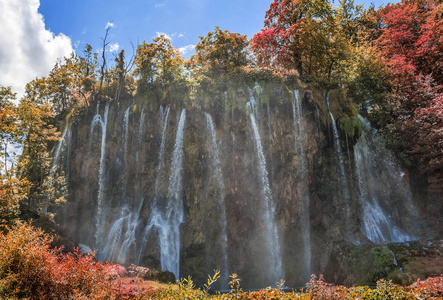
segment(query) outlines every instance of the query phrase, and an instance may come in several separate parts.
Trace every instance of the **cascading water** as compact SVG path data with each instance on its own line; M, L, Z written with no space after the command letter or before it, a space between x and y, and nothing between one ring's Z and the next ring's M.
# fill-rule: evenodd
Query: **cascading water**
M304 260L306 264L305 268L306 268L305 272L306 280L309 280L311 273L311 249L310 226L310 213L309 209L310 203L310 198L307 159L306 153L304 149L305 140L305 133L303 125L303 121L302 108L299 96L299 90L294 90L294 100L292 104L293 108L293 114L295 137L295 146L298 159L299 157L299 162L297 171L299 175L300 181L298 185L299 191L301 198L301 216Z
M163 226L159 227L161 259L161 264L162 270L168 270L174 274L176 278L179 278L180 239L180 224L183 224L184 218L182 192L182 161L184 152L183 149L183 144L184 130L186 115L186 111L184 108L181 113L177 129L176 138L172 159L169 178L169 185L167 195L167 203Z
M262 218L265 225L264 240L264 246L267 250L269 257L269 266L268 268L270 276L275 282L283 278L281 250L280 249L278 230L275 220L275 209L268 178L268 173L266 167L266 163L258 127L256 122L254 110L255 109L254 102L249 101L247 105L249 109L249 115L253 132L256 149L256 153L258 161L259 176L261 184L261 192Z
M334 137L336 156L338 160L338 164L340 172L340 178L341 188L345 201L346 222L349 223L350 213L350 195L347 177L345 172L345 168L343 158L343 154L341 149L339 137L337 128L335 120L333 115L329 109L329 93L328 91L326 98L327 103L328 111L331 117ZM350 224L347 224L348 229Z
M71 147L72 133L69 129L65 137L66 146L65 155L66 160L65 163L65 182L68 183L70 178L70 159Z
M61 137L61 139L58 143L57 147L55 151L50 170L50 177L52 177L54 176L57 169L58 164L61 152L63 145L67 145L67 141L68 141L67 137L69 136L70 128L70 126L66 126Z
M124 123L123 138L123 144L124 142L123 149L123 174L122 195L122 199L125 199L127 203L126 195L127 181L127 176L128 156L128 140L129 120L129 113L130 107L128 107L125 112L124 116L123 125Z
M269 102L267 104L266 102L267 112L267 120L268 138L267 136L268 142L268 148L270 148L270 146L272 143L272 133L271 118ZM270 161L270 166L271 164L270 173L270 178L269 180L270 182L271 187L273 183L272 179L273 179L275 175L274 168L274 160L272 155L271 154Z
M161 142L159 152L158 164L157 169L155 182L154 189L154 196L149 222L145 228L140 248L137 259L137 263L140 263L141 258L143 250L145 249L148 237L153 227L160 228L163 224L163 219L162 212L159 207L159 203L160 192L159 188L160 186L160 182L163 177L164 167L165 164L164 159L166 140L166 132L168 123L169 115L170 108L168 106L165 110L161 105L159 111L161 123Z
M102 257L116 262L125 263L127 262L128 255L129 249L135 246L135 237L131 235L132 231L132 223L134 220L132 212L127 208L129 207L125 206L121 209L120 217L115 221L111 227L107 236L106 242L101 252Z
M102 118L100 114L99 109L100 107L98 102L96 109L96 113L93 118L91 122L89 138L88 149L88 153L92 152L91 151L92 144L93 138L93 134L95 127L102 124Z
M95 242L96 248L101 249L101 238L103 235L103 223L104 219L103 212L103 205L105 185L105 168L106 146L106 141L107 127L109 107L109 103L106 103L103 120L98 112L97 112L92 121L91 125L90 140L90 145L92 142L92 134L95 126L100 125L101 129L101 149L99 171L98 179L99 178L98 186L97 209L95 227Z
M140 159L140 155L142 142L145 125L145 113L143 108L140 115L140 117L138 131L138 146L136 154L136 162L138 169L139 167ZM139 173L139 172L140 171L136 172Z
M118 262L125 263L128 261L128 255L131 249L136 248L136 238L135 233L138 223L138 215L133 209L126 194L128 173L127 167L128 165L128 147L129 125L129 113L131 106L129 106L125 111L123 121L123 131L122 135L123 145L123 163L122 188L120 198L124 204L120 211L119 217L113 223L109 231L103 247L101 250L102 257Z
M155 183L154 198L155 196L154 206L156 206L158 201L159 189L160 181L162 177L162 171L164 170L164 166L165 162L164 159L166 140L166 131L168 123L169 117L170 108L168 107L164 110L162 106L160 111L161 123L161 141L159 153L159 158L158 162L156 178Z
M356 198L351 207L351 232L362 232L355 235L367 241L405 241L421 234L420 223L408 215L406 207L410 196L405 185L409 172L403 175L370 127L362 120L364 132L355 146L356 135L349 135L346 145L344 133L337 132L340 123L324 126L326 116L316 114L319 91L304 94L287 93L288 89L266 85L266 94L259 95L257 88L251 91L250 104L245 108L245 92L238 88L229 88L225 105L229 111L223 111L223 93L215 101L200 103L198 99L183 102L170 101L171 108L154 106L156 102L139 97L124 99L119 103L112 102L106 110L103 101L96 115L87 108L72 122L71 178L69 182L69 201L66 208L57 208L56 217L73 241L98 249L100 259L172 271L176 277L190 275L198 286L204 285L208 274L215 268L223 271L216 287L224 289L228 272L236 272L242 279L242 288L256 288L271 285L284 276L289 287L305 284L307 274L334 267L330 260L347 229L341 161L349 184L349 194ZM68 157L62 144L59 155L55 146L53 153L62 171ZM331 119L338 118L341 108L330 93ZM325 102L318 110L327 115ZM362 128L352 121L356 133ZM122 194L122 188L127 182L127 192ZM347 159L348 147L352 164ZM190 110L182 111L185 106Z
M259 119L258 106L257 102L254 96L254 90L249 88L248 87L249 99L249 100L247 104L249 108L250 112L254 114L254 117L256 120Z
M376 243L389 242L403 242L415 239L414 237L406 233L397 222L400 218L396 213L396 208L390 205L390 198L395 196L393 193L401 192L402 205L406 206L406 210L414 218L416 210L412 202L412 196L408 184L404 178L404 174L392 153L386 149L380 137L367 120L359 116L363 130L359 139L354 147L355 169L358 179L360 195L360 200L362 208L362 226L361 230L371 241Z
M212 148L212 165L217 181L219 185L218 198L217 208L219 212L219 219L220 233L218 237L218 243L221 247L220 251L222 255L220 265L222 267L221 274L221 287L227 287L229 276L228 256L227 247L228 236L227 235L227 224L225 203L224 194L224 189L225 189L222 172L219 151L217 143L216 134L214 124L211 116L209 113L205 113L206 122L208 131L210 135Z
M49 175L50 180L53 180L58 166L60 155L62 151L63 145L64 145L66 146L64 147L69 149L69 146L68 142L70 142L70 126L66 126L61 137L61 140L58 142L51 165ZM42 213L47 213L48 206L48 202L43 202L42 209ZM67 158L69 158L69 152L68 150L68 153ZM67 169L69 167L68 163L67 165Z

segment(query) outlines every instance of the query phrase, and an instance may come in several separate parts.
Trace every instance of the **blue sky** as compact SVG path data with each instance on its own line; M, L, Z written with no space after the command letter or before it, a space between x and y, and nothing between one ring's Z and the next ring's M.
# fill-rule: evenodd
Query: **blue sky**
M178 48L196 44L199 36L205 35L217 25L221 28L251 36L262 27L264 15L270 4L270 0L252 0L222 1L200 0L141 0L123 1L85 0L77 1L55 0L41 0L39 11L44 17L47 28L56 34L61 32L72 38L74 47L83 48L86 42L94 47L99 47L101 37L104 33L104 26L111 21L115 26L111 29L109 41L113 43L117 43L127 51L131 51L130 41L136 44L145 40L149 42L157 36L157 32L165 33L172 38L173 45ZM184 56L189 56L189 50Z
M190 48L199 41L198 37L204 35L213 30L217 24L221 29L248 35L249 38L262 28L265 13L272 0L133 0L129 1L113 0L81 0L77 1L67 0L41 0L39 11L44 17L46 28L56 34L63 33L71 38L74 49L82 50L87 42L95 48L100 47L100 39L104 34L104 27L110 21L114 26L110 32L109 42L116 48L125 49L128 53L132 52L130 41L135 45L145 40L149 42L160 33L164 33L171 37L174 47L183 48L181 52L187 59L191 53ZM383 1L376 1L375 5L381 5ZM183 51L186 46L189 51ZM364 3L359 0L355 2Z
M199 36L204 36L218 26L223 30L245 34L250 38L263 27L264 16L272 0L75 0L0 0L0 85L11 86L20 98L24 93L26 83L38 76L46 76L54 65L57 59L67 56L75 50L80 55L87 42L97 51L102 47L100 38L104 36L105 26L112 23L108 40L110 44L108 49L115 53L124 48L128 58L132 53L131 41L135 46L144 41L150 42L161 32L171 37L173 46L179 49L186 59L193 53L193 47L199 42ZM376 0L375 6L383 4L384 0ZM108 52L108 58L112 60L113 56ZM355 0L357 5L363 0Z

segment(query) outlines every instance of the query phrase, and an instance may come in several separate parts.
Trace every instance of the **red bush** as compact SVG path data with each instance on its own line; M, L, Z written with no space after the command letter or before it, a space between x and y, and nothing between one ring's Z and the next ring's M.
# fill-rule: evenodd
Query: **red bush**
M432 277L422 281L421 282L419 278L417 281L413 286L414 294L422 296L427 299L432 298L443 297L443 275L438 276L440 277Z
M49 249L52 237L46 234L42 230L36 229L26 223L14 227L7 234L0 236L0 298L60 299L66 299L70 298L77 299L117 299L120 295L120 285L112 274L110 264L95 261L92 253L84 255L80 253L78 249L73 253L61 254L60 249Z

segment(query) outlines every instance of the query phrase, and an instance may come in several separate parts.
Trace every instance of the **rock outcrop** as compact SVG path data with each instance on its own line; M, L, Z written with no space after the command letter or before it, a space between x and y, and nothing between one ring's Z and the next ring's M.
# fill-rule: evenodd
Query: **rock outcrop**
M214 269L221 269L220 288L226 288L229 273L239 273L244 288L258 288L273 284L282 277L288 286L300 286L309 280L309 274L323 272L331 265L330 256L337 242L345 241L355 245L372 243L367 226L380 233L378 241L401 242L405 239L428 238L424 234L427 225L420 216L423 196L410 193L408 170L402 170L394 155L385 153L370 154L373 158L389 156L390 162L362 160L367 163L364 168L357 165L357 154L378 150L377 146L370 146L357 153L356 144L363 137L367 143L372 143L377 133L361 133L366 129L359 120L357 106L339 90L329 91L329 106L326 100L327 92L306 87L295 90L278 83L248 87L239 85L209 99L184 97L183 101L158 104L142 97L124 99L119 102L101 103L94 109L85 110L69 125L70 139L66 142L58 163L68 176L69 204L57 213L57 221L68 228L68 236L77 242L98 249L98 257L124 264L133 263L156 269L177 265L176 277L191 275L196 283L202 283ZM382 184L378 189L372 177L371 172L379 173ZM367 202L377 200L378 208L365 210ZM371 170L372 165L382 169L382 163L395 164L385 169ZM387 226L395 226L397 232L387 235ZM336 133L331 123L331 113L336 122ZM399 168L403 174L390 174ZM374 189L368 199L367 189Z

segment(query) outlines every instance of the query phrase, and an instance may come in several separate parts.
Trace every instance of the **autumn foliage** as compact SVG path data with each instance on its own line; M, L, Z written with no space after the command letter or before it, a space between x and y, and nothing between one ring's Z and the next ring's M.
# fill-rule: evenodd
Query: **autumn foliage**
M243 291L240 286L241 280L236 274L231 275L230 291L224 294L213 294L209 292L211 286L219 277L219 272L209 277L208 282L202 289L196 288L191 278L181 279L177 285L162 285L142 280L142 278L125 276L125 267L96 261L92 253L81 254L78 249L72 253L62 254L59 249L50 249L52 237L26 223L9 228L9 232L0 236L0 298L5 299L159 299L426 299L443 296L443 276L429 278L424 281L419 281L408 287L398 286L389 281L380 280L375 289L364 286L352 287L336 286L325 282L322 276L312 276L310 281L302 291L283 291L284 281L275 284L278 288L267 288L257 291Z
M352 1L340 1L338 8L334 9L328 0L274 0L265 15L264 28L253 36L250 47L254 54L255 62L259 68L270 68L284 73L296 70L300 76L316 77L318 79L336 80L343 76L347 69L346 62L353 55L350 49L355 41L360 20L359 13L362 6L354 6Z
M383 28L375 42L379 54L389 67L391 75L392 92L390 97L392 117L387 126L397 146L401 148L403 152L419 162L418 169L427 176L432 188L443 190L443 27L443 3L432 0L415 0L413 1L403 1L397 4L390 4L375 13L377 17L383 23Z
M187 63L187 64L192 71L194 76L200 76L219 77L223 75L231 74L248 64L247 55L247 49L248 43L246 35L241 35L237 33L232 33L227 30L221 30L217 25L214 31L209 32L207 36L200 36L200 40L195 48L196 52Z
M2 235L0 239L0 298L9 298L52 299L94 299L115 298L119 291L119 287L111 279L110 265L101 262L97 262L91 254L82 255L78 249L73 253L63 254L57 249L50 249L52 237L26 223L15 227L6 234Z
M254 54L254 61L257 67L272 70L277 73L289 73L296 70L304 81L327 81L326 85L333 86L338 84L348 90L348 94L358 103L362 104L362 113L370 113L370 119L385 133L386 137L410 166L416 168L427 178L431 188L442 191L443 189L443 3L435 0L407 0L378 9L372 7L367 10L355 5L352 0L341 0L334 8L328 0L274 0L265 15L264 28L252 38L250 48Z

